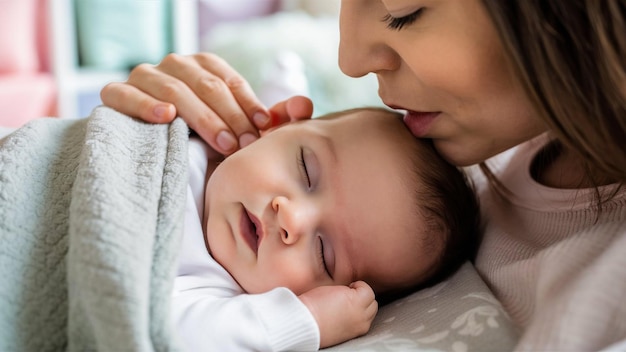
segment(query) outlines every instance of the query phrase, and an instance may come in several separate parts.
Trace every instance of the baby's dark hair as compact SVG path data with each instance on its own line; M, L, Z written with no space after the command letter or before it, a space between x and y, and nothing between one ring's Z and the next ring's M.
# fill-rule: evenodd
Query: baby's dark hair
M455 272L465 261L474 259L480 238L480 211L478 202L472 182L463 170L449 163L438 154L433 145L432 140L424 139L418 142L425 144L427 148L421 148L412 154L414 159L413 163L414 171L417 175L423 187L416 187L415 192L417 205L423 218L426 222L429 233L442 234L442 236L426 236L429 242L425 245L435 250L439 247L443 247L439 258L424 281L417 286L422 287L427 287L446 279Z
M384 304L419 289L428 287L444 280L457 271L463 263L474 258L478 245L480 229L480 211L472 183L463 170L449 163L438 154L431 140L414 138L402 121L402 115L384 108L373 108L369 107L343 111L324 116L324 119L334 118L350 113L367 110L393 115L389 120L393 124L397 123L398 137L413 141L406 144L409 168L414 177L407 181L407 188L414 192L414 199L419 219L423 222L423 226L415 230L415 235L421 235L426 231L425 241L419 245L430 253L440 253L427 272L419 278L418 282L409 282L398 288L375 290L378 302Z
M377 298L379 303L383 304L420 289L428 287L445 280L458 270L463 263L474 259L480 238L480 211L478 202L472 182L463 170L449 163L439 155L430 139L420 139L413 137L417 143L411 144L413 150L408 153L415 178L414 187L416 207L421 218L425 223L426 232L424 248L440 254L421 281L401 289L380 293ZM396 120L410 133L407 127L402 122L402 114L397 114Z

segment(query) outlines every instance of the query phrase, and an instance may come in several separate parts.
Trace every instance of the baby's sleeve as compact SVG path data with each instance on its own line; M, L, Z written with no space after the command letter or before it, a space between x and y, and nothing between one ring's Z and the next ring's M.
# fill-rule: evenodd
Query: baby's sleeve
M201 288L177 293L173 298L173 311L178 333L187 351L213 351L217 350L228 351L311 351L318 350L320 341L319 329L312 314L293 292L285 288L277 288L262 294L245 294L229 297L219 297L203 291Z

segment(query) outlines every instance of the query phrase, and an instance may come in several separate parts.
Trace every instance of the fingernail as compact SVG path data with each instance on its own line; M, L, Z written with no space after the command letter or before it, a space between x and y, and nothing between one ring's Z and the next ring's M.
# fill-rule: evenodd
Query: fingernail
M221 131L217 136L216 141L219 147L224 151L229 151L233 149L236 145L237 142L235 138L230 132L226 131Z
M159 104L154 108L153 112L156 117L160 119L164 119L166 118L170 110L169 105L165 104Z
M239 143L241 148L242 148L250 144L256 140L257 140L257 138L254 134L250 133L243 133L239 138Z
M267 123L269 122L270 117L265 114L261 112L258 112L253 115L253 120L257 128L263 128L267 127Z

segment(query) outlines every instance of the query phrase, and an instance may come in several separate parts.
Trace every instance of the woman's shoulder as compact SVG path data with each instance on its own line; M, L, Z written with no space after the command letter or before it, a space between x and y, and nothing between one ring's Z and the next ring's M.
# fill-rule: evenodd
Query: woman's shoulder
M498 197L518 207L541 212L566 211L572 211L596 208L598 194L603 199L611 199L605 204L609 204L612 209L626 208L626 188L617 184L611 184L595 188L583 188L573 189L549 187L540 183L534 179L531 173L531 166L537 154L553 140L549 135L543 134L535 138L486 161L486 165L493 176L492 180L481 171L474 167L470 173L480 198L493 196L495 191Z
M524 166L529 164L532 157L540 148L548 142L547 135L543 135L509 149L494 156L482 163L486 170L485 170L478 164L463 168L471 179L478 194L491 191L495 181L502 185L504 175L524 173ZM489 177L486 172L490 173Z

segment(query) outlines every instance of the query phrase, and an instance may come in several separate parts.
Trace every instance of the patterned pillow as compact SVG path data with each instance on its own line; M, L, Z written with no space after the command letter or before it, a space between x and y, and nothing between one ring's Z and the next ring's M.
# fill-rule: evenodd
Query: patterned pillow
M513 349L518 339L518 332L499 303L482 280L471 263L466 263L449 279L430 288L419 291L380 308L369 334L323 350L325 351L452 351L456 352L475 351L504 351Z

